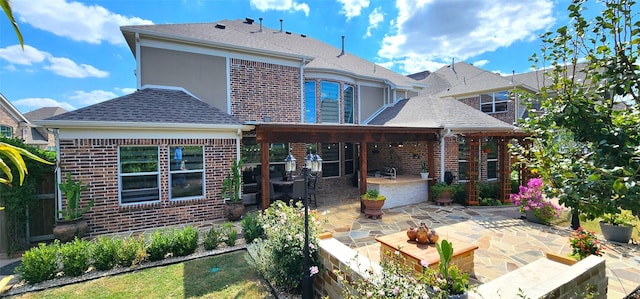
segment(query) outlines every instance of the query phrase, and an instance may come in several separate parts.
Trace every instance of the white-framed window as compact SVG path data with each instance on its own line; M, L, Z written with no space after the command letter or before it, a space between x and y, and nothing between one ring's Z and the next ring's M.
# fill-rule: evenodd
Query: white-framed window
M320 153L323 161L322 172L323 177L340 177L340 152L341 152L339 143L320 143L321 148Z
M499 92L496 92L488 94L480 94L480 103L481 111L486 113L490 113L507 112L508 109L509 93L508 91L503 91Z
M196 146L170 146L169 151L169 163L170 167L169 182L170 189L169 191L171 200L189 199L204 196L205 189L204 170L204 150L203 146L198 145Z
M498 160L497 141L492 138L487 140L484 151L487 156L487 180L497 180L498 174Z
M317 123L316 110L316 83L313 81L307 81L304 86L305 100L304 123Z
M159 146L121 146L118 150L118 172L120 204L124 205L129 204L155 202L160 201L159 189L160 183L159 160Z
M0 136L8 138L12 138L13 136L13 129L11 126L1 125L0 126Z
M322 123L340 123L340 91L339 84L334 82L330 82L323 81L321 84L321 117Z
M354 87L350 85L345 84L343 87L343 91L344 113L344 123L350 123L350 124L354 123Z

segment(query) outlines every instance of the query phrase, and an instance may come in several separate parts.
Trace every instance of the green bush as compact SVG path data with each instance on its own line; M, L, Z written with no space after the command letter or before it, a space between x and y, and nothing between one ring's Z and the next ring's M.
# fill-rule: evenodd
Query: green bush
M90 244L88 241L80 239L76 237L73 241L65 243L60 246L60 259L62 266L62 272L67 276L79 276L88 270L89 266L89 262L91 255L90 248Z
M455 186L455 190L453 193L453 202L459 204L463 205L466 204L466 183L461 183L463 184L456 184L451 186Z
M150 261L156 261L164 259L171 250L173 245L172 235L169 232L161 230L156 230L149 238L147 248L146 250Z
M225 237L225 242L227 246L234 246L236 242L237 238L237 231L233 228L233 223L229 222L223 224L222 229L223 233Z
M257 213L247 213L244 219L241 220L241 226L245 241L248 244L252 243L256 239L262 237L264 231L262 227L258 221Z
M198 230L192 226L188 226L183 229L179 230L175 230L173 233L173 238L172 251L175 256L185 256L193 253L196 251L198 244Z
M91 253L92 251L93 263L94 267L98 270L103 271L111 269L116 266L118 258L118 249L122 246L122 241L123 240L100 236L92 244Z
M16 273L20 275L27 283L32 284L38 283L53 278L58 271L57 268L57 260L56 253L59 246L59 241L56 239L52 245L47 245L41 242L39 245L28 250L22 255L22 260L21 265L16 268Z
M300 293L302 277L304 273L304 217L299 216L304 214L302 203L298 202L294 206L290 206L281 201L277 201L258 217L260 225L265 228L265 241L257 240L249 246L253 259L249 261L260 273L276 286L281 289L293 293ZM320 228L315 213L309 213L309 252L311 256L311 266L317 271L318 259L318 232Z
M480 200L479 201L481 206L501 206L502 204L500 201L494 198L480 198Z
M144 261L147 257L145 247L145 243L143 238L130 237L122 239L121 245L118 249L117 256L117 264L124 267L129 267L140 263Z
M209 230L204 236L203 245L206 250L213 250L217 248L222 241L222 233L221 229L214 225Z
M478 193L480 198L494 198L494 199L498 197L497 187L497 183L487 182L479 182L478 184L477 182Z

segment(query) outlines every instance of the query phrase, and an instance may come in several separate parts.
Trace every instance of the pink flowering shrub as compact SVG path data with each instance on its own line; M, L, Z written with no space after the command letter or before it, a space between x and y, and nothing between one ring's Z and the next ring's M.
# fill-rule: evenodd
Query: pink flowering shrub
M576 257L579 261L590 255L594 255L601 256L603 253L603 249L594 232L585 230L580 226L576 231L572 233L572 237L570 239L570 243L572 250L572 255Z
M552 219L560 216L560 207L550 201L545 199L543 192L543 184L541 178L533 178L528 181L527 186L519 186L519 194L511 194L510 199L513 204L520 206L520 212L524 213L528 211L533 211L535 216L543 223L549 225Z

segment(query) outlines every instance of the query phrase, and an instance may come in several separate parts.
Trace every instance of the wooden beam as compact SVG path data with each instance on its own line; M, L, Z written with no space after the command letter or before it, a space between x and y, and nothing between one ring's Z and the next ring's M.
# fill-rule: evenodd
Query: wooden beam
M261 143L261 175L262 179L261 183L262 195L261 207L263 211L269 207L270 203L270 179L269 174L270 176L269 169L269 143Z

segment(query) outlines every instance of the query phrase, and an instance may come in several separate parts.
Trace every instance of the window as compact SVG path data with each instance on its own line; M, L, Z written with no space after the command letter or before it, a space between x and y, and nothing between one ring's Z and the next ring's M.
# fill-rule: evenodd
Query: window
M304 118L305 123L317 123L316 112L316 85L314 81L305 82L304 90L305 94L305 113L304 111L305 120Z
M13 128L9 126L1 125L0 126L0 136L8 138L12 138L13 136Z
M184 199L204 196L204 171L203 146L171 146L169 150L170 174L170 199Z
M159 201L159 152L157 146L128 146L119 148L119 169L120 203L125 204Z
M321 82L321 117L322 123L339 123L340 121L339 92L339 84L331 82Z
M354 87L349 85L344 85L343 93L344 109L344 123L354 123Z
M488 94L484 94L480 95L481 111L487 113L506 112L508 107L507 106L509 98L509 94L506 90L501 92L499 92Z
M340 149L339 144L335 143L321 143L321 150L320 154L323 161L322 172L322 177L335 177L340 176Z
M344 146L344 163L345 175L348 174L353 174L354 172L354 147L352 143L345 143Z
M464 138L460 138L458 144L458 181L468 181L469 160L468 162L469 148Z
M491 180L493 179L497 179L498 154L497 149L497 141L492 138L487 141L485 148L486 148L485 152L487 155L487 179Z

